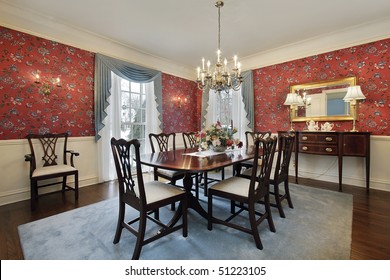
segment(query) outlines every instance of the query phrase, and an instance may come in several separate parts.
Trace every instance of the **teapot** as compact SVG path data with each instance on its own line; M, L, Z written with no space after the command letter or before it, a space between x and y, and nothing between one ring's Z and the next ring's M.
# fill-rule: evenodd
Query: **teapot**
M311 121L307 121L306 124L309 131L318 131L319 129L318 122L313 121L315 120L309 120Z
M321 124L321 131L331 131L333 129L334 125L333 123L325 122L327 123Z

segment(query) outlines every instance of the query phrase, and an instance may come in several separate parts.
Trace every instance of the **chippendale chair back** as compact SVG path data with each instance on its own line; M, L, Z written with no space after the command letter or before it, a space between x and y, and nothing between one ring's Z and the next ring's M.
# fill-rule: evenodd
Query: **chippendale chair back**
M185 148L185 149L192 148L197 148L198 140L197 142L196 134L197 136L198 132L183 132L182 135L183 140Z
M271 137L272 134L271 131L255 131L257 132L250 131L246 131L245 133L246 143L246 147L248 147L254 144L257 139L263 139ZM249 160L241 163L241 167L245 167L248 171L247 173L249 174L250 172L248 169L253 167L254 160ZM260 156L257 162L259 164L261 164L262 160L262 159Z
M266 138L271 137L271 131L254 131L256 132L251 131L247 131L245 132L246 142L246 146L254 145L256 139L261 138Z
M157 151L162 152L176 149L176 145L175 141L176 135L175 133L161 133L157 134L151 133L150 132L149 137L152 152L154 153ZM158 149L155 148L159 147L158 148Z

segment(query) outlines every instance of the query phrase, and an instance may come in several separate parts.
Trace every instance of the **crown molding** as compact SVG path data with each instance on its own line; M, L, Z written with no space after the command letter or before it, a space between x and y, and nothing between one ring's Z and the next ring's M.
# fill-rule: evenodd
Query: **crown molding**
M2 2L0 5L0 25L16 30L78 48L96 53L100 53L109 56L120 59L142 66L158 70L168 74L194 81L197 78L194 69L181 65L163 58L154 56L132 47L112 40L76 27L59 22L54 19L44 15L38 14L33 11ZM243 66L243 71L248 70L252 70L293 60L350 47L383 39L390 38L390 17L385 19L363 24L328 34L319 36L266 51L245 57L241 57L241 61Z
M65 24L45 15L39 14L33 11L2 2L0 5L0 25L12 29L46 39L54 41L92 52L99 53L136 64L142 66L161 71L165 73L191 80L196 79L194 69L183 66L171 61L152 55L115 41L68 24Z
M390 38L390 17L385 19L359 25L331 33L319 36L266 51L249 56L240 58L244 69L242 70L254 70L259 68L307 57L359 45L384 39Z

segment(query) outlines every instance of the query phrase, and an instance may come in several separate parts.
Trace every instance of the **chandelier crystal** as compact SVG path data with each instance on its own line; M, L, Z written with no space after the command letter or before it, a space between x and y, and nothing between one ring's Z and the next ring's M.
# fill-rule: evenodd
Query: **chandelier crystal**
M218 9L218 41L217 60L216 64L212 68L209 59L205 66L205 60L206 59L202 58L202 67L197 67L197 84L199 89L202 90L206 88L219 92L224 91L227 93L232 89L236 91L240 88L242 82L241 69L241 64L238 60L237 56L233 56L233 65L231 69L229 69L226 57L222 63L221 59L220 36L220 8L223 7L224 3L223 1L217 1L215 5Z

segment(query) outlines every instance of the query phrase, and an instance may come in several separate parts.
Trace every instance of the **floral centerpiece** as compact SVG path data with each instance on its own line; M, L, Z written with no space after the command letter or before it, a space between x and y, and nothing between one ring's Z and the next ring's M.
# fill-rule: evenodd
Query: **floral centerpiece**
M218 121L205 131L206 132L201 131L197 136L199 143L200 148L205 149L212 149L217 152L222 152L229 148L231 149L235 147L242 147L243 143L238 139L234 139L233 136L237 131L237 129L233 127L229 128L223 128L220 122Z

